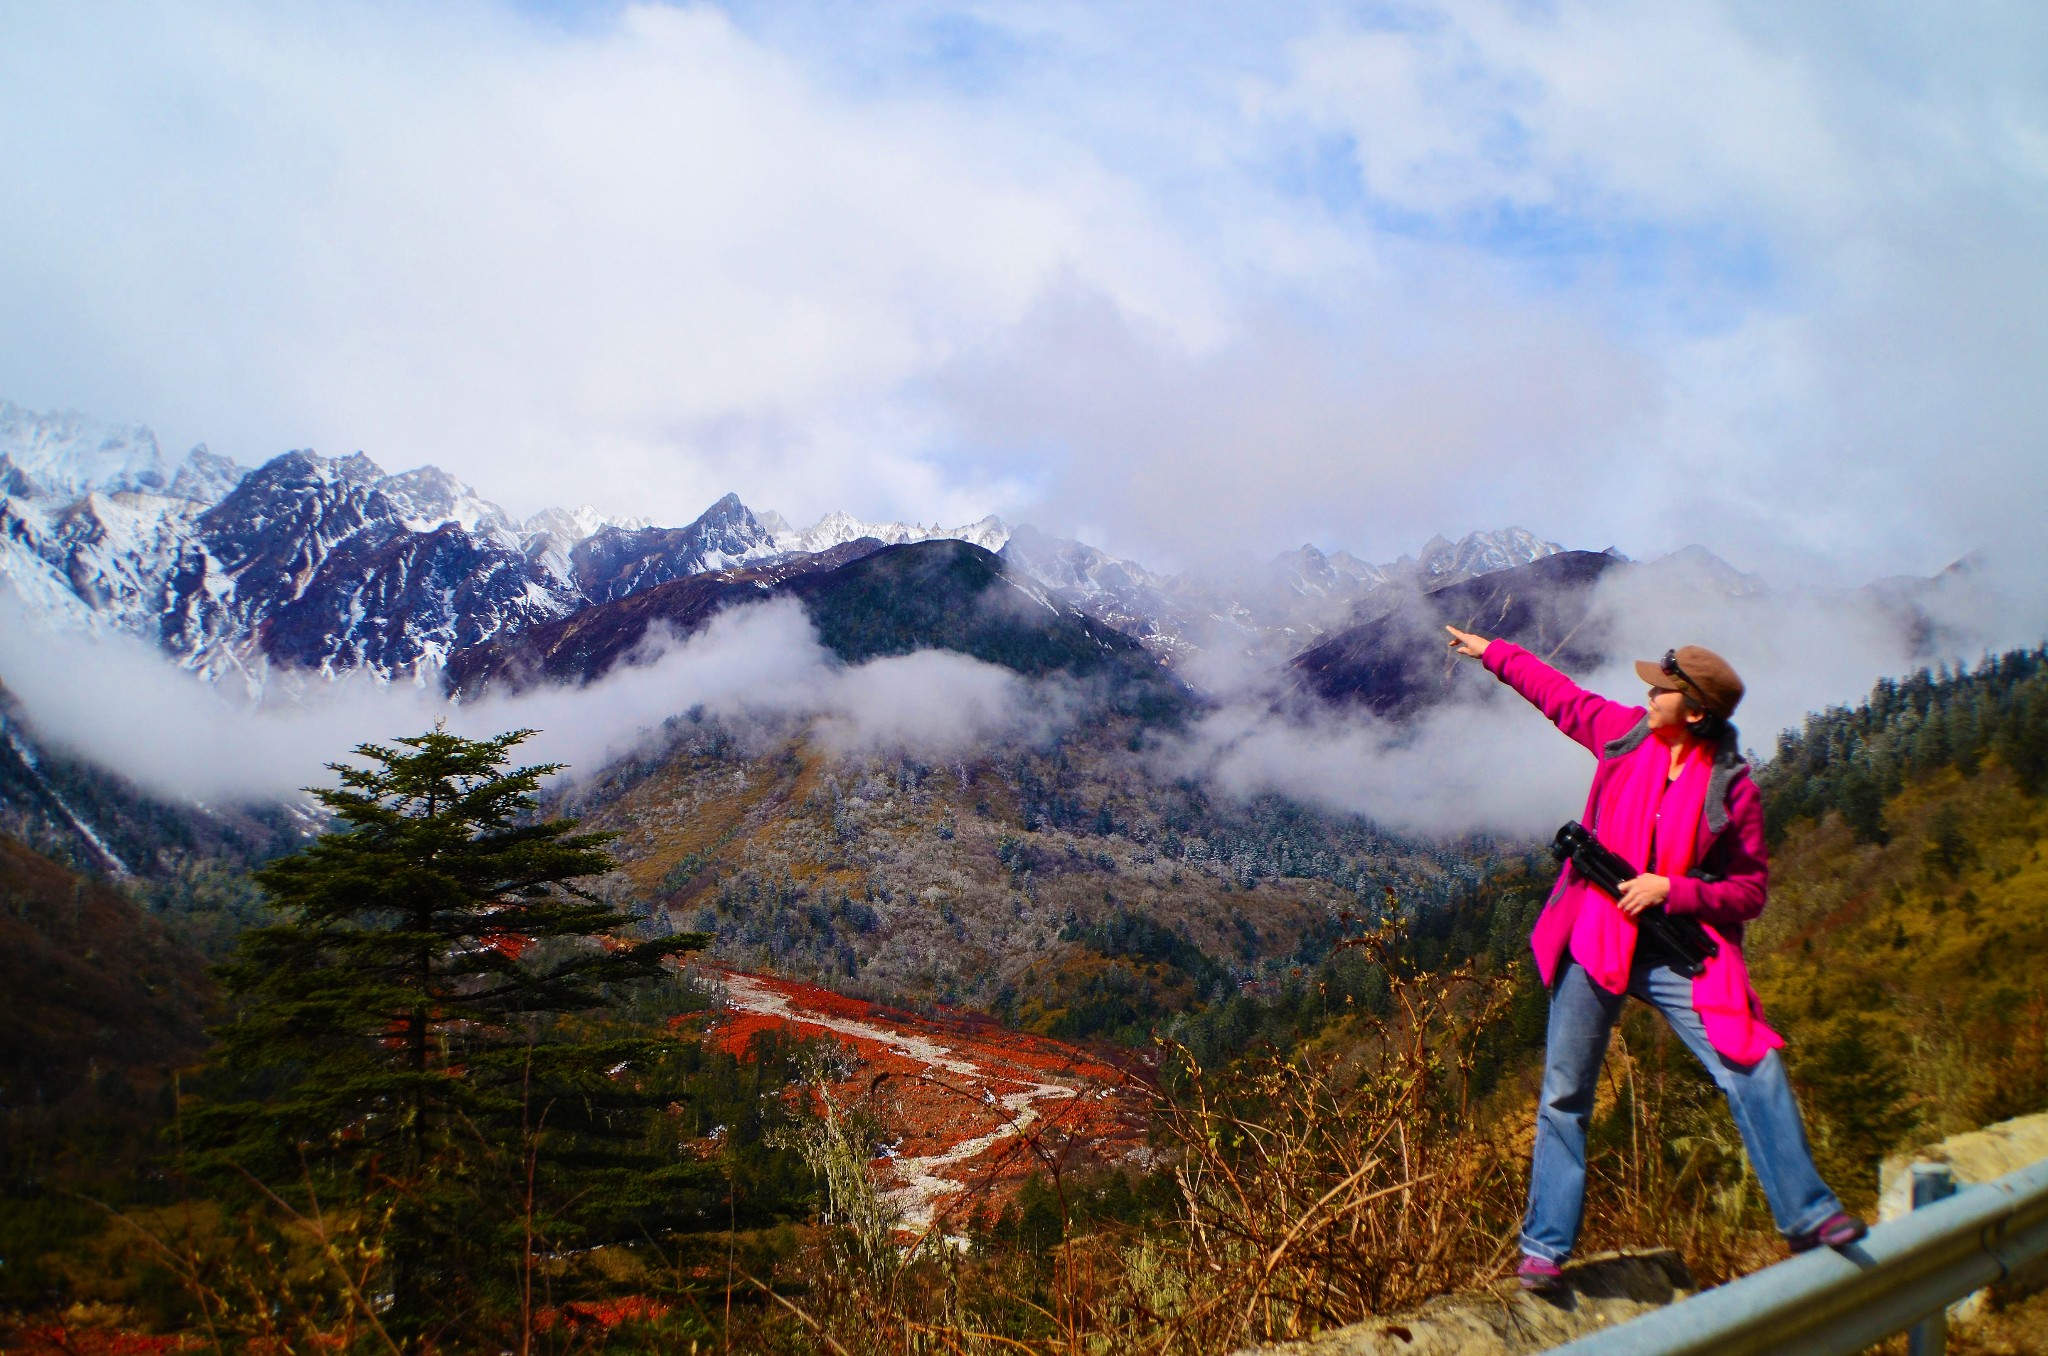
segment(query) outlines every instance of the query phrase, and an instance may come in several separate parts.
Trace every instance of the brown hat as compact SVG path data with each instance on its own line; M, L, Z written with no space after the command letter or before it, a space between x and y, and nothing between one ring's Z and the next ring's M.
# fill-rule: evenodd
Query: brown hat
M1666 653L1661 664L1645 660L1636 661L1635 667L1640 677L1652 687L1680 692L1692 698L1707 711L1725 718L1732 715L1744 695L1744 685L1731 666L1718 654L1699 646L1688 645Z

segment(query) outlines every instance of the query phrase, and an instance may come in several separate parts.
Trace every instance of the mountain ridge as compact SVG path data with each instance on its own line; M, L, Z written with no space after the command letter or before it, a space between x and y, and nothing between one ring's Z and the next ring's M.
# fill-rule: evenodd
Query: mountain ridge
M681 528L555 507L518 520L467 483L431 464L392 474L362 452L336 458L297 448L247 469L198 445L173 462L146 426L101 424L75 413L40 414L0 401L0 576L47 623L140 636L207 680L238 680L257 694L280 668L330 676L364 670L383 680L460 686L448 667L464 651L680 580L838 550L861 540L896 546L952 539L996 553L1020 576L1175 665L1218 644L1278 661L1343 622L1388 581L1470 576L1562 550L1518 528L1431 542L1386 567L1308 546L1242 570L1159 575L1083 544L989 517L958 527L868 522L838 510L801 530L728 494Z

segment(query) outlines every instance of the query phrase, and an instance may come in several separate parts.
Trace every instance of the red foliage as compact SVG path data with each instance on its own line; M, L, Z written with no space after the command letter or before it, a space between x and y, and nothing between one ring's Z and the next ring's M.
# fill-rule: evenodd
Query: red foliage
M754 1036L769 1029L830 1038L852 1054L854 1068L827 1091L843 1106L858 1102L883 1120L894 1154L875 1163L885 1188L909 1186L906 1161L949 1186L926 1194L935 1215L953 1223L972 1210L999 1210L1033 1172L1120 1163L1143 1145L1147 1110L1143 1071L1064 1042L1009 1030L980 1015L952 1013L929 1016L894 1009L781 978L713 969L726 986L729 1006L714 1018L708 1036L719 1046L743 1058ZM933 1163L980 1139L987 1142L954 1160Z
M60 1324L43 1324L3 1333L6 1351L44 1356L161 1356L200 1348L204 1343L199 1336L145 1334L105 1328L70 1328Z
M672 1307L664 1302L643 1296L627 1296L599 1301L572 1301L561 1306L542 1310L536 1319L536 1327L542 1331L551 1331L558 1326L570 1328L593 1328L606 1331L626 1322L654 1323L665 1317Z
M495 931L483 935L480 939L482 945L498 952L514 962L518 961L533 944L533 939L526 934L510 931Z

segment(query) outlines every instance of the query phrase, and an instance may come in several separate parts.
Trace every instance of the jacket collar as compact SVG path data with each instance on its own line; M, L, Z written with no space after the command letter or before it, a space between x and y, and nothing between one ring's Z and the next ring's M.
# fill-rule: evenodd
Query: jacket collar
M1728 798L1736 779L1749 771L1749 765L1740 753L1738 735L1734 726L1724 722L1722 735L1713 748L1711 777L1706 799L1706 823L1710 833L1719 833L1729 822ZM1648 714L1646 711L1633 727L1607 744L1602 755L1603 761L1619 758L1635 751L1649 736Z

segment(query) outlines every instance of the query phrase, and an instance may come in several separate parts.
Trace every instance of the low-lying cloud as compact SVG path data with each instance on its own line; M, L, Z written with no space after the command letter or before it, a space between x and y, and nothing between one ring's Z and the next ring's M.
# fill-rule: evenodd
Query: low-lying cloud
M547 687L459 704L416 686L379 684L360 675L304 686L288 699L238 704L130 637L49 631L17 610L0 607L0 680L20 700L38 737L122 772L159 794L216 802L273 799L327 779L321 768L354 747L446 722L455 732L478 737L521 726L540 731L521 753L583 777L649 745L665 721L693 710L743 726L778 732L802 722L819 745L845 758L899 752L937 761L1017 740L1041 741L1073 727L1082 696L1063 679L1033 680L953 652L929 650L847 667L825 650L801 605L783 598L725 612L691 638L656 637L631 664L583 687ZM1463 665L1451 701L1402 723L1277 700L1280 675L1219 652L1201 667L1216 705L1185 733L1154 750L1158 772L1199 778L1228 798L1275 794L1422 835L1542 835L1579 809L1591 760L1474 664ZM1602 637L1612 660L1583 679L1587 687L1633 705L1644 695L1630 661L1693 642L1722 652L1749 687L1738 721L1746 746L1768 757L1779 734L1820 708L1859 701L1876 679L1935 662L1967 663L1991 649L2039 642L2048 629L2040 591L1992 560L1970 572L1855 590L1771 586L1735 578L1708 557L1687 555L1610 571L1596 589L1585 633Z
M1532 836L1576 813L1591 759L1573 753L1533 712L1513 709L1504 701L1476 699L1431 712L1412 724L1396 724L1365 715L1318 711L1303 716L1243 702L1226 707L1201 721L1185 740L1169 744L1161 756L1170 771L1204 778L1221 793L1239 799L1274 793L1331 811L1362 815L1389 828L1437 837L1488 831Z
M779 600L725 612L695 637L656 641L638 662L583 687L551 687L459 704L419 687L380 684L358 674L330 684L310 684L287 700L240 704L175 667L150 647L127 637L49 631L11 609L0 609L0 681L19 699L38 738L120 772L158 794L215 803L275 799L327 778L321 769L360 743L385 741L445 721L449 729L474 738L521 726L539 731L521 750L523 760L564 763L572 776L586 775L645 745L667 719L694 710L731 720L807 720L818 743L843 756L899 751L933 759L1013 738L1040 736L1063 718L1070 702L1058 684L1031 684L1005 669L950 652L929 651L844 666L822 647L800 604Z
M2003 578L1997 561L1937 580L1855 590L1797 588L1736 592L1695 557L1683 557L1609 572L1597 587L1586 631L1605 637L1611 659L1582 680L1584 687L1629 704L1641 704L1646 690L1631 665L1684 644L1700 644L1724 654L1743 676L1747 690L1737 721L1745 747L1768 758L1782 730L1798 728L1809 713L1862 700L1877 679L1941 662L1968 664L1990 649L2040 643L2048 625L2017 580ZM1401 723L1282 701L1272 687L1242 689L1159 754L1166 771L1202 777L1221 792L1238 798L1277 793L1336 812L1361 814L1391 828L1433 836L1475 833L1542 836L1580 811L1593 760L1473 662L1459 674L1451 701Z

